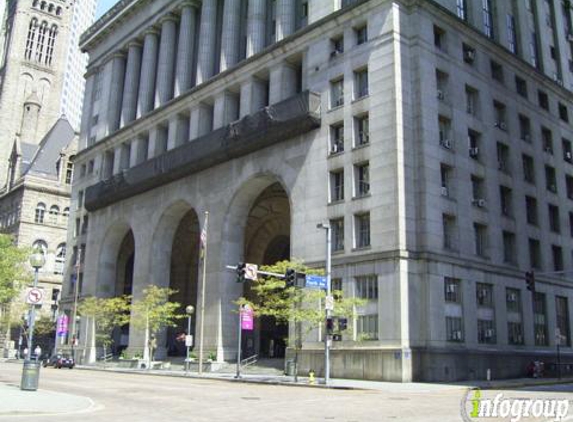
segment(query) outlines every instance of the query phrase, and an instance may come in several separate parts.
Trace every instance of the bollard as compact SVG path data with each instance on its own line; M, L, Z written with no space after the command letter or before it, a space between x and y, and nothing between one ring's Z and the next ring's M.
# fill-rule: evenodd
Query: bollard
M311 369L309 372L309 384L315 384L315 374L314 370Z
M491 369L488 368L487 370L486 377L488 382L491 381Z

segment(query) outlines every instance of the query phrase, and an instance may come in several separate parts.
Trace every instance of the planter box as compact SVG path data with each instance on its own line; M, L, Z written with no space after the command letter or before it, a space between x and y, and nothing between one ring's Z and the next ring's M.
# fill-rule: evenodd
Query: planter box
M203 372L215 372L219 371L223 368L225 364L224 363L216 362L203 362ZM198 372L199 370L199 363L197 360L193 360L188 363L189 367L189 371L194 372Z

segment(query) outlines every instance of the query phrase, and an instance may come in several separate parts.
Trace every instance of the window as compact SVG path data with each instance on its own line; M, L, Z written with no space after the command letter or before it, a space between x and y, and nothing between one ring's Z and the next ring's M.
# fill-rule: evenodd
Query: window
M493 293L493 285L489 284L481 283L476 283L476 299L478 306L488 308L494 308Z
M438 100L443 101L445 101L447 97L448 78L449 78L448 74L440 70L436 69L436 78L437 96Z
M370 192L369 167L369 163L364 163L362 164L354 165L355 169L355 175L356 185L355 187L356 197L360 197L368 195Z
M508 313L521 313L521 291L518 289L506 288L506 305Z
M39 252L45 256L47 255L48 251L48 244L43 240L36 240L32 245L32 250L35 252Z
M357 45L361 45L367 42L368 41L368 37L367 26L365 25L354 29L355 34L356 38L356 43Z
M453 170L450 166L443 164L440 165L441 187L441 195L447 197L451 197L453 193L451 183L452 178L453 174Z
M370 246L370 213L366 213L362 214L355 215L355 234L356 232L355 242L356 248L365 248Z
M560 345L570 347L571 345L571 338L569 320L568 299L565 297L556 296L556 327L559 331L560 339Z
M457 16L461 19L465 21L467 21L467 7L466 0L456 0L456 6Z
M471 129L468 129L468 133L469 155L471 159L478 160L479 158L480 151L479 147L481 136L481 134Z
M569 212L569 220L570 232L570 236L573 237L573 212Z
M463 43L462 45L462 49L463 59L465 63L472 65L474 62L476 58L476 52L475 48L472 47L467 44Z
M54 50L55 42L57 34L57 29L58 29L56 25L52 25L52 26L49 31L47 46L46 50L45 63L47 66L51 66L53 59Z
M362 315L358 316L357 323L357 333L360 339L367 340L378 340L378 314L372 314L370 315Z
M563 271L563 260L562 249L560 246L556 245L552 245L552 249L553 267L554 271Z
M566 184L567 196L569 199L573 199L573 177L568 175L566 175Z
M534 338L536 346L548 346L546 304L545 294L536 291L533 295L534 323Z
M500 186L499 189L500 194L500 198L501 214L507 217L513 217L512 194L512 189L508 187L504 186Z
M63 243L57 246L56 253L55 262L54 273L57 274L64 274L64 269L66 254L66 245L67 244Z
M337 124L330 127L331 142L330 147L330 153L333 154L344 152L344 126L341 122Z
M446 51L446 42L445 38L446 32L441 28L435 25L434 25L433 29L434 37L434 43L435 47L443 51Z
M89 220L89 216L87 215L85 215L82 221L81 234L86 234L88 230Z
M506 231L502 231L503 247L503 254L504 262L510 264L516 264L516 238L514 233Z
M523 154L522 157L523 171L524 181L531 184L535 184L535 179L534 162L532 157L528 155Z
M533 31L530 35L530 45L531 63L534 67L539 68L540 66L540 61L538 60L539 56L538 40L537 33Z
M451 132L451 121L447 118L443 116L439 116L438 118L439 138L439 142L441 146L447 149L452 149Z
M47 32L48 31L47 22L44 21L40 26L38 36L35 52L36 53L35 58L36 62L41 63L42 63L44 56L44 44Z
M50 220L52 224L56 224L58 220L58 217L60 213L60 210L58 206L56 205L54 205L50 207L49 215L50 213Z
M355 88L355 99L359 99L368 96L369 92L368 85L368 69L362 69L354 72Z
M493 12L491 2L491 0L482 0L482 4L483 26L484 34L488 37L492 39L494 38L493 21Z
M34 47L34 44L38 27L37 19L33 18L30 22L28 32L26 44L25 55L25 60L31 60Z
M462 303L461 288L461 280L455 278L445 277L444 280L444 296L445 302L450 303L455 303L460 304Z
M558 206L550 204L548 205L549 221L549 225L552 232L558 233L560 232L559 215L559 211Z
M336 301L342 299L343 295L343 280L340 278L333 278L331 281L331 288Z
M330 176L331 198L330 197L331 202L344 201L344 169L334 171L330 172Z
M46 205L43 203L38 203L35 210L35 223L43 224L46 210Z
M531 124L530 119L526 116L520 114L518 120L519 118L519 121L520 139L526 142L531 142Z
M505 131L507 130L506 115L506 105L498 101L494 101L493 103L494 111L494 115L495 121L494 125L498 128Z
M562 138L562 142L563 158L566 162L571 163L573 163L573 153L571 143L572 142L564 138Z
M523 327L522 322L508 322L508 343L511 345L524 345Z
M546 186L547 190L552 191L550 192L556 193L557 191L556 173L554 168L546 165L545 168Z
M444 213L442 217L443 227L443 245L445 249L450 250L457 250L456 225L456 220L455 216L449 215Z
M358 116L354 118L355 126L355 146L361 146L369 144L369 118L368 113L364 115Z
M466 85L465 89L466 101L466 112L471 115L475 116L478 114L479 96L479 91L474 88L470 86Z
M64 208L64 209L62 213L63 217L68 218L69 216L69 207L68 207Z
M526 196L525 199L526 211L526 215L527 223L533 225L537 226L538 224L538 219L537 202L536 198L528 196Z
M485 183L483 178L473 175L471 176L472 194L472 205L479 207L485 207L486 204L485 199Z
M332 252L339 251L344 251L344 218L339 218L330 220L330 223L332 231Z
M331 82L331 108L342 106L344 103L344 79L340 79Z
M463 342L464 338L463 323L462 318L458 317L446 317L446 331L447 341L452 342Z
M78 190L78 196L76 206L76 210L78 210L82 208L84 200L84 191L80 190L79 192Z
M510 156L509 147L503 143L497 142L497 149L498 169L502 172L507 174L511 174L510 161Z
M523 79L520 77L516 75L515 78L516 90L519 95L525 98L529 97L528 96L527 87L527 82Z
M541 269L542 267L541 258L541 254L540 241L536 239L530 238L528 239L529 253L530 263L530 267L534 269Z
M343 53L344 51L344 40L343 36L341 36L331 39L331 57L335 57Z
M545 91L538 90L538 102L539 106L547 111L549 111L549 99L547 93L543 92Z
M362 299L373 300L378 299L378 281L376 275L370 275L364 276L356 277L356 297Z
M567 106L561 103L559 103L558 106L559 111L559 115L560 119L566 122L569 122L568 111Z
M541 130L542 142L544 151L550 154L553 154L553 143L552 134L551 130L548 129L544 127L543 126Z
M496 344L496 335L494 325L494 320L486 320L478 319L477 323L478 327L478 343L483 344Z
M508 40L508 47L510 51L514 54L518 54L518 48L516 28L515 18L512 14L507 14L506 17L507 32Z
M483 257L487 257L488 242L487 241L487 226L483 224L477 223L473 223L474 232L475 252L477 256Z
M504 74L502 65L492 60L491 62L490 60L490 67L491 75L492 79L498 82L503 84L504 82Z
M69 185L72 183L73 177L73 163L70 161L68 161L66 167L65 184Z

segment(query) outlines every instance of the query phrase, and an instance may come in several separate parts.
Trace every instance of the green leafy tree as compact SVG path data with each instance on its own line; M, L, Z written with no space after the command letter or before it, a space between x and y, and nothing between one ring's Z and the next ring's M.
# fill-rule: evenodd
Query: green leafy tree
M250 285L250 293L240 299L237 303L241 305L248 304L253 310L256 316L264 316L273 317L277 323L293 324L295 331L294 339L287 339L288 344L295 349L295 362L298 357L298 353L306 336L320 326L324 326L326 317L324 307L326 292L322 290L291 287L287 287L284 279L276 277L259 277L257 281L252 281ZM324 274L323 270L306 267L300 260L284 260L268 266L262 266L260 270L271 273L284 274L288 268L300 273L320 275ZM355 298L345 298L340 290L331 292L336 300L332 316L350 318L354 316L356 307L364 304L364 300Z
M79 315L86 317L90 323L94 334L96 345L102 345L104 356L107 355L107 350L113 343L112 333L114 328L126 325L129 321L130 298L127 296L118 296L120 297L105 298L89 297L84 299L78 307L78 311Z
M154 353L157 346L156 338L160 330L166 327L175 327L177 320L186 317L180 312L181 307L180 303L169 301L170 297L177 292L169 288L163 288L153 285L143 289L143 297L132 304L132 325L136 328L145 330L145 336L144 357L148 362L154 358Z

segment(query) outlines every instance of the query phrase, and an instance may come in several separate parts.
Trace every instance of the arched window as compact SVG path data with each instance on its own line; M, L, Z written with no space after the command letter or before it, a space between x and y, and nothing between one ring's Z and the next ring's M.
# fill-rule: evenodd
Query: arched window
M39 0L34 0L32 5L34 8L38 7Z
M56 15L59 16L60 16L62 12L62 9L59 5L56 9Z
M50 219L52 223L57 223L59 214L60 214L60 210L58 206L56 205L52 205L49 212L50 216Z
M48 247L47 243L43 240L37 240L33 243L32 248L33 250L41 252L44 256L46 256L48 251Z
M53 13L54 9L54 6L51 2L48 7L48 11L49 13Z
M63 274L64 272L64 267L66 256L66 245L67 244L63 243L59 245L58 246L56 250L55 263L54 273L57 274Z
M62 213L62 215L63 217L68 218L69 216L69 207L65 207Z
M48 32L47 22L43 21L39 29L38 40L36 46L36 58L35 58L38 63L42 63L42 61L44 53L44 44L46 36L47 30Z
M40 224L44 223L44 218L46 209L46 205L43 203L38 203L35 212L35 222Z
M34 17L30 22L29 28L26 45L25 55L25 59L27 60L31 60L34 44L35 39L38 25L37 26L37 21Z
M44 1L42 1L40 7L41 10L45 10L46 6L46 2Z
M53 55L56 36L57 34L57 26L53 24L49 31L45 60L45 64L49 66L52 64Z

